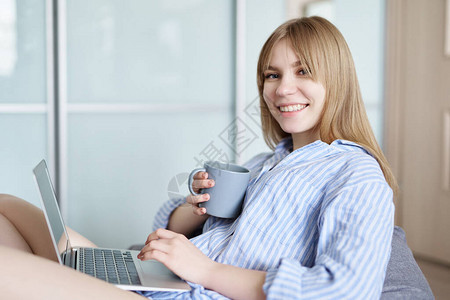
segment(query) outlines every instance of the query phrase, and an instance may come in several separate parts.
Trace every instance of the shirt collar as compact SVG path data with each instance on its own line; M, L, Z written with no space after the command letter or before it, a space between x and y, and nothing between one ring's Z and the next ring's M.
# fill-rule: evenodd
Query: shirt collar
M292 152L293 146L292 136L291 138L290 136L281 140L277 145L274 151L277 155L278 153L280 154L284 153L288 154L288 153Z

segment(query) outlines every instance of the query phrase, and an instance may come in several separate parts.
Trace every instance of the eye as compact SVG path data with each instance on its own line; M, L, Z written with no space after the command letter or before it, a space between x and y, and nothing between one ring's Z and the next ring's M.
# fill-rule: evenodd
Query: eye
M305 69L301 68L298 70L298 74L301 75L307 75L310 73Z
M279 78L279 75L275 73L267 73L269 74L265 74L265 79L275 79Z

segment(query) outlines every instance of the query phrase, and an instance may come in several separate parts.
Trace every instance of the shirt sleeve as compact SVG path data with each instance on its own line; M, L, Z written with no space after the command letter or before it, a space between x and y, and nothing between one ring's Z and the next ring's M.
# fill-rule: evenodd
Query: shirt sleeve
M160 208L156 214L154 220L153 226L153 230L155 230L159 228L167 228L168 223L170 217L172 213L177 207L186 202L186 198L174 198L165 202Z
M394 218L394 208L392 191L386 182L378 182L361 183L340 189L332 195L326 195L321 207L318 225L319 231L315 261L312 267L302 266L299 261L292 259L281 259L277 268L269 269L263 287L268 299L379 299L381 293L388 261L389 261Z

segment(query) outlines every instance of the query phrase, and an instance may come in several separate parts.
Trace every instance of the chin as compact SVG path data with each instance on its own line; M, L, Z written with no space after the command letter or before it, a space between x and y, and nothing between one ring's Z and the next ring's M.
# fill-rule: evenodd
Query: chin
M281 126L282 130L287 133L290 134L300 133L304 131L303 129L293 126Z
M282 128L283 131L288 134L297 134L302 132L303 131L295 130L289 130L291 129Z

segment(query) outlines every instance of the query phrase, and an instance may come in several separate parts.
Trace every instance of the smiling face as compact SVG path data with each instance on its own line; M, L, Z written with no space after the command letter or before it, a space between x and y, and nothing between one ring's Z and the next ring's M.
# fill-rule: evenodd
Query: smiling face
M294 147L294 150L320 139L318 122L319 122L324 105L326 92L324 87L319 81L314 81L306 68L302 66L300 61L289 43L284 38L273 46L268 68L264 72L263 98L271 114L278 123L283 131L292 135Z

